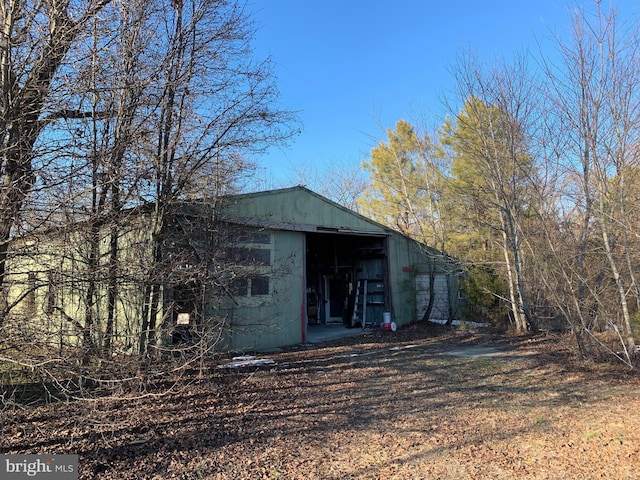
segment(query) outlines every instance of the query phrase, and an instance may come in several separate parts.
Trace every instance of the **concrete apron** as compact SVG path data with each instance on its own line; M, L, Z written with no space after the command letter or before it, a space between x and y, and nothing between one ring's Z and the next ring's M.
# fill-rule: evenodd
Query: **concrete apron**
M368 328L363 329L361 328L347 328L341 324L331 324L327 325L307 325L306 343L310 343L315 344L337 339L367 334L372 332L372 330Z

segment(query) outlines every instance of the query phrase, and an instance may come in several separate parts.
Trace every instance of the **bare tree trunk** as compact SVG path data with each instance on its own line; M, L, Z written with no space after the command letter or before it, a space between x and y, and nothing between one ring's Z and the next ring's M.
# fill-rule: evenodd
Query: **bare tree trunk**
M509 296L510 306L517 331L526 331L526 323L522 317L520 309L518 308L518 304L513 271L510 254L507 244L507 235L505 231L502 232L503 238L503 243L501 247L505 264L507 276L507 281Z
M138 350L141 355L145 355L147 351L149 326L149 321L151 313L152 286L149 282L145 287L143 298L143 307L141 311L142 317L141 321L140 334L138 345Z
M528 297L525 287L525 283L523 275L522 255L519 238L518 231L512 214L508 211L507 215L506 224L510 239L509 243L513 256L513 263L515 282L517 294L518 307L521 323L519 330L523 332L528 331L537 332L538 328L529 306Z
M631 319L627 301L626 289L620 274L617 263L614 257L611 247L611 243L608 232L603 220L600 220L601 232L606 255L617 289L622 314L623 324L623 330L622 334L626 343L627 355L633 354L635 347L635 342L631 325Z
M157 337L156 333L157 323L157 319L160 314L160 292L161 290L160 279L164 277L162 272L163 266L162 241L159 233L153 235L151 240L152 256L152 264L149 268L148 277L148 283L144 295L145 302L143 310L143 315L139 348L141 354L150 355L150 347L156 346Z
M433 309L435 301L435 259L431 259L429 266L429 300L427 308L423 316L422 321L427 321L430 319Z
M86 279L87 285L85 295L85 309L84 322L82 331L83 345L83 364L88 363L89 359L95 352L93 337L93 331L95 320L95 314L97 290L97 274L99 267L99 244L100 246L99 226L95 217L90 228L89 245L89 252L87 260L87 266Z
M103 348L104 355L108 357L111 352L114 332L114 325L116 317L116 306L118 290L118 278L119 268L118 261L119 253L118 242L119 230L117 225L112 225L110 235L108 278L107 318L104 335Z

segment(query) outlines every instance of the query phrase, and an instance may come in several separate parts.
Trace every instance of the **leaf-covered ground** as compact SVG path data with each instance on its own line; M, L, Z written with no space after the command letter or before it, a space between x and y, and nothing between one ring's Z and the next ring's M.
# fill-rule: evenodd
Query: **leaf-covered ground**
M80 455L80 478L85 479L563 479L640 479L640 383L637 375L618 367L587 366L576 363L571 351L554 337L504 338L478 334L438 333L420 323L394 333L377 331L367 335L268 355L276 365L238 369L221 369L212 364L203 377L184 380L168 393L158 390L143 398L78 402L27 408L8 403L0 413L0 453L76 453ZM477 356L458 356L475 347ZM499 354L481 350L478 346L496 348Z

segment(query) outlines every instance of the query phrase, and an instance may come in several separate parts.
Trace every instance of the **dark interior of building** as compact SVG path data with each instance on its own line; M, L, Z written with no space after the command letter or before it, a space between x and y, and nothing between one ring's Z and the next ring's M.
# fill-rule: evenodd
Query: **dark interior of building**
M386 237L329 233L308 233L306 239L307 311L310 324L343 324L347 326L354 326L354 308L357 312L357 323L361 322L363 315L368 323L377 324L382 322L382 312L388 308L388 301L386 247ZM367 283L368 295L364 297L365 283Z

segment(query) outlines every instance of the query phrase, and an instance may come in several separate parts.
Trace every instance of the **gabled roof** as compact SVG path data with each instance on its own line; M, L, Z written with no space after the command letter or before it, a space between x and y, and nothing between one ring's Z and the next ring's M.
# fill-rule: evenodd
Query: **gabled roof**
M314 232L363 234L372 235L387 235L391 233L390 229L370 219L310 190L302 185L288 188L225 196L225 202L222 208L222 217L226 220L274 229Z

